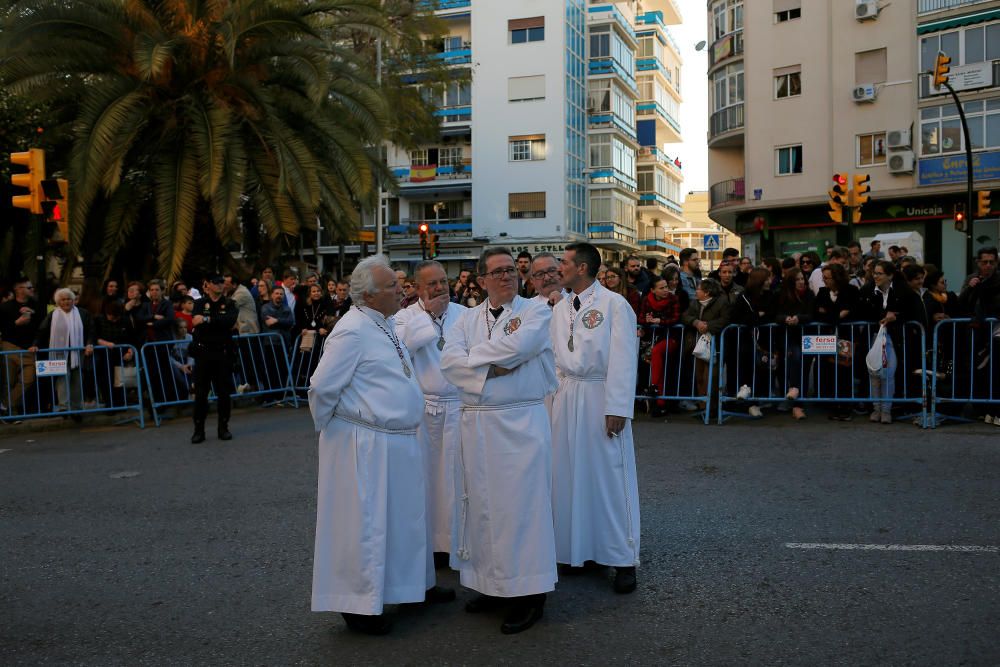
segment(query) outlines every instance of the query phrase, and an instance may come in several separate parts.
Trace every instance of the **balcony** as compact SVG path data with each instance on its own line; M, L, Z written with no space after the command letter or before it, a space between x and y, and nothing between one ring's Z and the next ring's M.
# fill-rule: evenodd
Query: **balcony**
M638 87L633 73L627 70L618 61L611 57L607 56L605 57L591 57L588 63L588 74L592 76L609 75L615 75L638 97Z
M427 11L446 11L469 8L471 7L471 0L417 0L415 5L418 10Z
M669 29L665 24L663 18L663 13L659 11L651 11L644 14L636 16L636 24L640 26L647 26L658 27L662 32L668 42L678 56L681 54L681 49Z
M447 50L440 53L434 54L434 58L440 60L446 65L453 66L471 64L472 58L471 42L465 42L461 48Z
M678 2L675 0L643 0L643 8L647 10L646 14L653 12L661 15L662 21L668 25L674 25L683 23L683 19Z
M461 105L447 106L438 109L434 112L434 116L438 117L443 124L452 123L467 123L471 122L472 110L471 104L465 104Z
M663 106L656 102L641 102L636 105L636 114L637 120L646 120L653 116L657 123L657 143L678 143L683 141L681 127L677 121L671 116Z
M719 138L722 135L744 129L744 106L742 102L717 111L710 116L709 139L710 146L722 147L728 145L738 145L742 143L742 134L729 138Z
M612 186L633 194L637 191L637 184L636 179L621 171L612 167L592 167L588 175L590 184L600 186Z
M710 209L745 204L746 200L745 191L745 178L737 178L710 185Z
M609 23L616 25L620 33L629 41L633 49L637 44L637 40L633 26L635 16L630 10L629 5L623 4L602 3L588 7L588 25L595 25Z
M986 4L991 0L919 0L917 11L918 16L972 5Z
M436 185L443 181L447 182L456 181L467 181L472 179L472 168L471 163L464 163L456 165L402 165L390 167L395 178L400 185L413 184L419 185L432 184Z
M743 31L741 30L724 36L712 44L709 50L709 68L724 60L744 54L744 46Z
M672 159L660 150L654 147L642 146L637 153L637 165L647 165L651 162L661 165L674 173L678 180L683 180L682 167L679 157Z
M588 129L614 129L626 137L632 142L637 143L638 139L637 131L635 125L630 125L616 114L609 111L588 111Z

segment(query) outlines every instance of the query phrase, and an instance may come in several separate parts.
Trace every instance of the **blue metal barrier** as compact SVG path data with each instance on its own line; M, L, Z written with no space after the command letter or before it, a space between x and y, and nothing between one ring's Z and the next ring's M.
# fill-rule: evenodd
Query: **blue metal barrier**
M851 322L838 325L815 324L792 327L773 324L759 326L731 325L721 333L720 357L723 368L719 381L719 424L732 416L748 417L747 412L727 409L731 404L790 400L801 403L826 403L838 406L863 403L903 404L919 406L919 410L896 419L912 419L923 428L928 427L928 406L926 344L926 333L920 322L903 323L900 349L893 349L897 368L886 379L873 376L867 368L866 357L879 330L879 323ZM813 339L803 350L804 336L824 336L826 341ZM891 394L881 393L879 387L892 388Z
M697 361L693 356L692 351L700 335L696 331L681 324L671 326L645 325L646 336L640 345L641 355L648 358L649 368L640 380L649 390L636 396L637 400L695 401L704 403L702 420L705 424L709 423L714 382L713 374L718 367L716 337L712 339L712 355L708 362ZM698 391L697 377L699 373L705 374L705 391ZM662 365L662 371L653 372Z
M302 349L302 335L297 336L290 352L290 384L296 407L298 407L298 398L304 398L309 388L309 382L318 365L323 353L326 336L321 336L317 333L310 349Z
M272 399L265 404L280 403L286 399L290 389L288 358L283 339L277 333L264 333L233 336L233 398L246 397L263 397ZM188 356L187 350L191 341L185 340L148 342L142 348L142 366L148 390L149 401L156 426L162 422L160 411L164 407L194 404L194 365L198 362ZM217 400L210 392L209 401Z
M993 318L982 320L974 320L966 318L940 320L934 328L932 351L932 402L930 424L933 428L946 421L970 422L970 418L962 415L961 406L972 404L1000 404L1000 359L996 359L1000 351L1000 320ZM943 410L952 406L956 407L950 413Z
M8 349L0 352L0 399L6 409L5 418L9 420L61 416L79 416L104 413L129 413L117 423L137 422L144 429L143 397L137 369L138 353L131 345L102 346L97 345L89 353L85 347L46 348L34 352L20 349Z

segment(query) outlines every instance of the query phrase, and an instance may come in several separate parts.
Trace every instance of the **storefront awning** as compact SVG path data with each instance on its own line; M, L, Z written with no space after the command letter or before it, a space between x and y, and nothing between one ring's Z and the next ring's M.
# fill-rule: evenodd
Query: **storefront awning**
M917 26L917 34L919 35L942 31L953 28L980 23L996 19L1000 19L1000 9L993 9L960 16L957 16Z

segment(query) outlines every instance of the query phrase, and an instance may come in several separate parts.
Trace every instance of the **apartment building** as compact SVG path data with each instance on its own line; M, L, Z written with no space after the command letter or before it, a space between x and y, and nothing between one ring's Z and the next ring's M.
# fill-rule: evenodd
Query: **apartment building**
M589 240L599 246L607 261L618 262L630 253L663 258L679 250L666 241L668 229L681 222L682 164L669 156L664 146L682 140L679 119L682 60L668 26L682 22L676 0L503 0L439 0L431 4L450 29L439 54L451 68L468 68L470 83L449 86L440 103L441 137L438 143L407 151L390 146L386 157L399 183L398 192L384 196L385 250L394 264L407 268L422 258L418 229L424 223L437 238L438 257L450 274L472 265L486 245L505 244L515 252L560 251L568 242Z
M969 121L976 189L1000 189L1000 2L993 0L921 0L899 3L876 0L778 0L745 3L741 0L709 1L709 158L710 214L713 220L738 233L757 256L782 255L858 237L863 243L877 235L910 232L920 234L922 260L942 266L954 284L965 272L965 235L955 230L953 209L966 198L965 145L956 108L947 92L931 88L928 74L940 49L951 57L952 77ZM828 217L828 194L835 172L871 175L871 201L863 208L860 224L838 225ZM976 246L997 242L998 226L995 213L976 223L972 233ZM1000 210L1000 197L994 197L994 212Z

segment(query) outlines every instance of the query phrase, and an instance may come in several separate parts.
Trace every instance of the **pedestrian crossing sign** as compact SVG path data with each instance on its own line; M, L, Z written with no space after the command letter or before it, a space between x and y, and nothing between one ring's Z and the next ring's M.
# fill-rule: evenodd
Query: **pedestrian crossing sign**
M703 237L703 247L704 251L716 251L720 250L720 235L716 234L705 234Z

